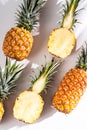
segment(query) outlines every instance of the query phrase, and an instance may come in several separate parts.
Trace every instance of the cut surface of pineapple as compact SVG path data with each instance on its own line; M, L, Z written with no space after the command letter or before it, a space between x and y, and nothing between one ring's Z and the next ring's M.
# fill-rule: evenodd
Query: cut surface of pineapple
M4 103L0 102L0 121L1 121L4 114L4 109L3 104Z
M48 51L52 54L58 57L64 58L70 54L72 50L73 49L74 49L76 42L75 34L71 31L66 29L67 28L58 28L54 30L53 30L49 38L48 43Z
M41 96L35 92L31 91L25 91L21 93L16 100L15 103L13 110L13 114L15 118L22 121L26 123L32 123L37 120L40 116L43 109L44 103L44 102Z

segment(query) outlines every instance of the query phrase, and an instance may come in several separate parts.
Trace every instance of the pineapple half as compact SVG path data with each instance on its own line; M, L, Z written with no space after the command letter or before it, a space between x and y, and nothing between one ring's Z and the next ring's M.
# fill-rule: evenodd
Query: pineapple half
M22 72L23 68L22 65L18 65L15 61L13 64L9 58L6 58L6 62L3 72L0 66L0 121L1 121L5 111L4 108L4 101L8 98L8 94L9 95L13 92L12 89L14 89L16 87L15 82L19 77L21 72Z
M66 0L66 2L67 6L64 5L65 9L63 18L61 27L59 28L54 29L51 33L48 40L48 51L52 54L58 57L63 58L67 57L69 54L70 56L70 54L74 48L76 43L76 37L73 31L72 30L73 27L77 21L75 17L77 12L77 10L76 10L80 1L81 0L72 0L68 1Z
M53 75L56 71L56 70L60 64L62 62L56 62L52 59L53 60L45 65L40 73L40 74L37 78L32 81L32 85L29 90L26 90L20 93L15 102L13 109L13 114L15 118L22 121L26 123L32 123L36 121L40 116L42 112L44 105L44 101L41 95L42 91L43 91L49 86L49 82L51 82Z
M84 93L86 88L87 88L87 71L86 73L87 67L87 44L85 49L85 47L83 48L82 49L81 56L80 54L79 59L77 65L69 71L67 72L60 84L58 88L53 97L52 102L53 106L58 110L64 113L70 113L77 105L81 97Z
M26 58L27 58L31 51L33 44L33 40L34 42L32 34L33 31L34 33L38 31L39 23L39 17L40 9L45 5L46 1L47 0L23 0L23 4L22 2L20 6L19 4L20 9L16 11L17 19L17 26L12 28L6 33L3 44L2 48L5 55L11 58L13 58L20 61L21 60L25 59Z

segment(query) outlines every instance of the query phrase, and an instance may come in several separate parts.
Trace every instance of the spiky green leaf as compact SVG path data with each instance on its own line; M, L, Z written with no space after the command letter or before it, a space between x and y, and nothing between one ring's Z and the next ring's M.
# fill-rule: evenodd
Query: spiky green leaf
M61 63L61 61L54 62L56 61L53 59L49 62L50 63L45 64L40 72L38 77L36 77L32 82L31 90L32 88L32 90L38 92L36 93L40 93L50 86L51 81L52 83L53 76L57 71L58 68Z
M87 68L87 42L83 48L82 46L81 53L79 56L77 63L76 68L80 68L85 70L86 72Z
M18 9L16 15L17 13L17 26L22 27L26 29L31 32L34 28L38 27L39 23L39 16L40 10L45 4L47 0L23 0L23 4L22 2L20 6L19 4L19 11Z
M0 100L5 100L8 96L8 95L12 93L14 87L15 89L16 86L15 81L19 78L20 74L21 73L23 69L23 65L18 65L16 61L13 63L12 63L10 59L6 57L6 61L5 66L3 69L3 72L0 66Z

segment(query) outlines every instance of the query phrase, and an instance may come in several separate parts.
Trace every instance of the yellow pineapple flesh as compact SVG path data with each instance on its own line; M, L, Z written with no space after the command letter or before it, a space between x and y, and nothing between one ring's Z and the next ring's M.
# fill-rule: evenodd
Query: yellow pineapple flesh
M44 102L41 96L35 92L31 91L25 91L20 94L19 95L16 100L15 103L13 110L13 114L16 119L23 121L27 123L32 123L37 120L40 116L43 109L44 103Z
M70 113L77 105L81 97L84 93L86 88L87 88L87 71L86 73L87 67L87 45L86 43L86 47L83 47L76 66L74 66L76 67L72 69L66 73L59 86L58 87L58 88L53 97L52 102L53 106L58 110L65 113Z
M0 102L0 121L1 121L4 114L4 109L3 104L4 103Z
M6 55L11 58L15 58L17 60L22 60L28 57L28 56L31 51L33 44L33 38L30 32L23 28L15 27L13 28L9 31L7 33L4 40L3 45L3 50L5 54Z
M68 56L71 52L73 48L74 48L76 43L76 39L74 33L72 31L68 30L65 28L58 28L54 30L53 30L51 34L50 35L48 42L48 51L52 54L58 57L64 58Z

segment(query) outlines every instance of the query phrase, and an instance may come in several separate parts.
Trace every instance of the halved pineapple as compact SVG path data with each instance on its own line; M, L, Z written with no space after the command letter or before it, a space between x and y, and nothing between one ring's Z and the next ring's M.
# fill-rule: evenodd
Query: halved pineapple
M44 88L45 90L48 85L49 87L49 84L47 83L51 82L51 81L53 74L57 71L55 71L58 67L60 64L60 62L56 62L56 64L53 59L52 61L45 65L40 73L40 75L35 79L34 80L33 82L32 80L32 85L30 89L20 93L15 102L13 109L13 114L15 118L24 122L28 123L32 123L36 121L40 116L43 110L44 105L44 101L42 97L40 95L43 90L44 92Z
M15 103L13 110L13 114L16 119L23 121L27 123L32 123L37 120L40 116L43 109L44 103L43 99L42 98L38 93L31 91L25 91L20 94L19 95L16 100Z
M76 17L75 17L77 13L77 11L76 13L78 5L80 1L81 0L72 0L68 1L66 0L66 6L62 6L65 7L64 10L63 21L62 19L61 27L59 28L54 29L50 35L48 41L48 51L52 54L58 57L63 58L68 57L66 56L70 55L76 44L76 37L74 31L72 31L73 26L74 26L77 21Z

